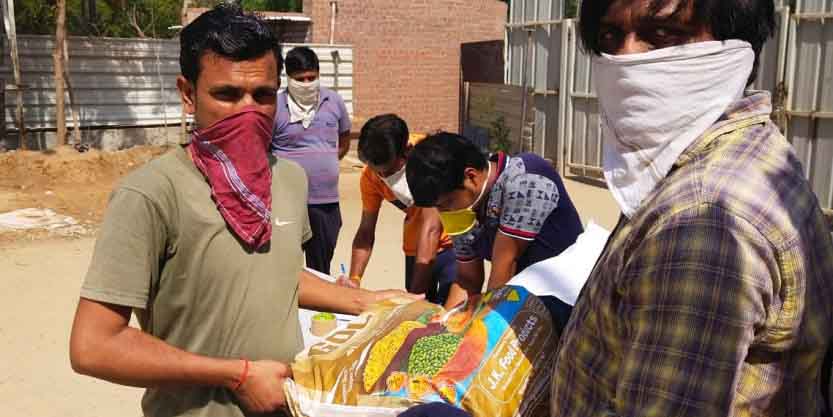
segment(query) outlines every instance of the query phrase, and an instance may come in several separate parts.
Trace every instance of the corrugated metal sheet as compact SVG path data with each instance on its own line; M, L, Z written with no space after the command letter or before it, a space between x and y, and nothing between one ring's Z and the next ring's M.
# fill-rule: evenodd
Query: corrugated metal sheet
M79 112L79 119L82 126L137 126L178 124L180 116L180 102L176 92L175 79L179 72L178 57L178 40L97 39L91 38L70 38L68 44L70 79ZM24 116L27 129L44 129L55 128L55 99L52 56L53 39L46 36L18 36L22 81L24 88ZM15 97L10 64L7 58L0 70L0 74L6 81L5 119L7 130L16 130L14 119ZM4 56L8 57L8 42L4 39ZM73 123L67 111L68 123Z
M575 29L575 20L562 20L563 0L519 0L512 2L510 22L507 26L507 59L505 71L505 83L522 86L525 75L530 89L535 92L530 107L534 113L535 139L533 150L556 161L564 173L583 177L600 178L602 154L598 107L589 57L580 48ZM765 45L760 61L759 76L752 88L772 90L778 116L787 115L783 122L786 136L793 144L805 168L807 176L823 207L833 208L833 0L797 0L794 4L797 10L791 11L784 0L777 0L779 29L775 37Z
M569 66L567 70L565 119L566 119L565 153L564 173L592 178L601 178L602 150L602 143L598 102L594 86L591 57L580 49L579 42L575 32L575 22L571 21L567 26L569 42L568 46Z
M560 121L559 114L564 103L559 95L563 80L562 64L566 30L565 25L563 0L529 0L527 1L512 1L510 13L510 23L507 27L507 52L506 83L518 86L524 86L524 81L531 93L528 106L528 111L533 122L530 128L532 132L530 143L523 144L522 150L536 152L555 161L560 161L558 148L554 145L558 143Z
M175 82L179 72L179 40L96 38L70 37L68 46L70 79L82 127L123 127L175 125L180 122L181 106ZM22 79L24 86L24 114L27 130L55 129L55 100L52 59L53 42L51 36L27 36L18 37ZM321 63L321 78L323 87L336 88L345 100L348 110L352 113L352 99L353 54L351 46L309 45L318 53ZM4 59L0 71L0 77L6 80L5 121L8 130L17 130L14 119L15 97L9 59ZM3 55L8 56L8 42L4 41ZM284 53L297 44L286 44ZM67 110L67 124L73 123ZM336 66L334 52L338 58ZM282 85L286 85L282 74Z
M793 145L804 166L805 172L823 207L833 208L833 0L799 0L796 4L796 14L790 19L787 69L786 80L789 93L787 98L788 124L785 133Z

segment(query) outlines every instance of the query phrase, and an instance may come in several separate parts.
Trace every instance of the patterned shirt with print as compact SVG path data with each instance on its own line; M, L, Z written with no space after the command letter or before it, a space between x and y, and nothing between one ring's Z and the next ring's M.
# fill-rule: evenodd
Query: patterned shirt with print
M555 256L574 243L583 230L579 216L568 194L560 177L548 161L534 154L523 153L513 157L499 152L490 159L497 165L497 178L488 196L484 211L478 214L478 223L470 232L452 238L458 261L466 262L478 259L491 260L495 239L498 232L514 238L531 242L517 261L517 273L536 262Z

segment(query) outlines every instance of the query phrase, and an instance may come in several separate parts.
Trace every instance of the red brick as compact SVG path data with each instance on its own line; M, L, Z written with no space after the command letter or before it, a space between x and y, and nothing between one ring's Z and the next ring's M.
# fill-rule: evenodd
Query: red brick
M460 44L467 42L503 39L507 10L505 3L497 0L339 0L334 43L353 45L354 51L354 113L361 121L380 113L396 112L407 121L412 131L457 130L459 103ZM330 13L329 0L304 0L304 13L312 18L311 39L312 43L327 43L330 35Z

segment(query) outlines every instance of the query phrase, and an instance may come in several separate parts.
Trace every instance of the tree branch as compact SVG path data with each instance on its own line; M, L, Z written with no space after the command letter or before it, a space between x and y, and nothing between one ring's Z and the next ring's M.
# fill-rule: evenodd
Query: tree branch
M130 25L134 28L139 38L145 38L147 37L142 29L138 23L137 14L137 9L136 5L133 5L132 10L127 13Z

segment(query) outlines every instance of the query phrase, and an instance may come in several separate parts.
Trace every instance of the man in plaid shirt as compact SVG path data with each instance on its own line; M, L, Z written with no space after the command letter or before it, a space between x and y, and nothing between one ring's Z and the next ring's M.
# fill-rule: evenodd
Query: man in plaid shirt
M605 178L623 214L582 293L562 337L554 368L551 407L554 416L817 416L824 410L822 375L831 371L822 364L833 333L833 245L819 206L793 150L770 119L770 93L744 90L755 76L759 51L775 26L772 0L583 0L579 30L586 49L594 54L594 67L605 145Z

